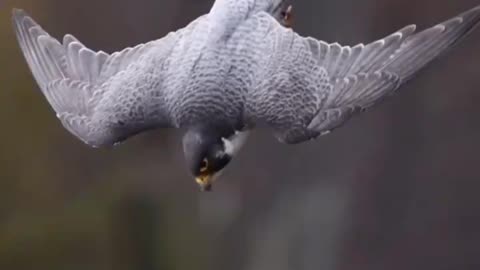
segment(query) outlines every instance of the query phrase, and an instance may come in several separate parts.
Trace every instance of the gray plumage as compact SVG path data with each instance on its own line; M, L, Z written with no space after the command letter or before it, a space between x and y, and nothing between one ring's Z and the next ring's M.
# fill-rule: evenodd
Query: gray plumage
M417 33L414 25L408 26L384 38L366 45L342 46L337 43L329 44L310 37L302 37L289 29L290 0L216 0L209 13L200 17L181 30L171 33L163 38L110 54L90 50L71 35L66 35L61 43L53 38L22 10L13 10L13 22L18 41L29 66L41 90L65 128L87 144L96 147L113 145L148 129L173 127L187 129L183 138L184 152L189 170L203 190L209 190L213 182L245 141L249 130L260 124L266 124L283 143L297 143L318 137L340 126L356 113L371 107L392 93L429 63L454 45L477 25L480 19L480 5L445 22Z
M480 17L480 7L475 8L459 16L419 33L415 33L415 26L408 26L385 38L366 45L344 46L302 37L281 25L270 15L279 10L278 5L286 5L281 0L217 0L209 14L201 17L186 27L161 39L111 54L91 51L71 35L66 35L61 43L54 39L21 10L14 10L13 20L19 43L35 78L45 96L66 128L83 141L94 146L110 145L147 129L161 127L185 127L202 122L223 122L235 127L252 126L259 121L266 122L282 142L294 143L313 138L340 125L356 112L374 105L384 96L391 93L428 63L455 43L477 24Z
M438 56L454 45L477 25L480 19L480 5L445 22L417 33L414 25L408 26L384 38L366 45L342 46L337 43L329 44L310 37L302 37L279 23L290 0L217 0L208 14L197 19L184 28L169 34L163 38L110 54L90 50L71 35L66 35L61 43L54 39L21 10L14 10L13 21L20 46L40 88L65 128L89 145L96 146L111 145L147 129L169 127L204 130L198 126L231 131L249 129L262 122L272 129L279 140L286 143L297 143L314 138L339 126L356 113L377 104L382 98L392 93Z
M269 124L281 140L288 143L304 141L336 127L345 121L356 111L369 107L382 97L390 93L469 31L478 22L480 11L478 7L446 22L416 34L413 24L385 38L367 45L362 44L352 47L330 44L310 38L304 38L278 24L266 11L273 10L268 1L251 1L218 0L209 15L201 17L185 28L160 39L112 54L91 51L71 35L66 35L62 44L51 37L22 11L14 10L14 23L19 42L34 76L47 99L66 128L86 143L97 146L114 143L148 128L173 126L180 127L203 121L224 121L233 126L252 124L260 120Z

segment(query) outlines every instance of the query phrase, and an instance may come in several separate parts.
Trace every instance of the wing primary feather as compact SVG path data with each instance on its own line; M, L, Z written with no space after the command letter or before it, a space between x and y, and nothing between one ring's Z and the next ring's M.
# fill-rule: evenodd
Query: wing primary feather
M473 28L478 25L480 18L480 6L476 7L440 24L408 37L394 55L382 68L397 74L404 82L409 80L418 71L439 56L445 53L470 33Z
M360 44L350 47L334 43L330 44L324 41L298 35L292 38L304 41L306 59L301 62L302 56L295 60L295 64L289 64L284 67L291 74L301 73L304 78L305 86L296 92L305 91L304 101L300 104L296 104L287 100L278 102L283 102L282 107L289 108L293 111L299 111L304 108L309 108L311 122L304 128L300 124L305 119L306 115L293 116L289 114L291 125L282 122L283 133L278 132L279 127L274 127L284 142L295 143L310 139L339 126L350 118L353 114L368 109L396 91L403 84L411 79L430 63L456 45L470 33L480 23L480 5L461 14L434 26L418 32L415 25L409 25L383 38L364 45ZM319 68L324 69L327 77L314 79L311 70L312 61ZM276 40L286 39L286 42L293 42L286 36L285 31L275 31L284 37L277 37ZM284 51L276 51L286 59L292 52L288 48ZM292 84L298 87L297 77L291 76ZM303 70L292 69L292 66L297 67L306 66ZM308 100L312 96L318 97L313 101ZM279 81L278 86L287 84Z
M83 141L92 146L110 145L142 131L154 127L164 127L171 126L169 115L162 108L162 99L153 105L155 113L149 115L141 114L145 107L128 104L123 104L125 112L131 110L135 112L119 116L115 113L113 107L118 104L105 105L105 95L118 88L113 82L118 74L127 70L134 63L138 64L149 50L155 49L155 56L159 59L166 59L174 46L184 35L189 35L206 16L202 16L183 29L170 33L166 37L110 54L100 51L96 52L86 47L76 38L70 34L66 34L60 42L52 37L22 10L14 9L12 13L12 21L19 45L29 67L41 91L66 129ZM133 119L127 118L134 114L143 115L143 119ZM98 108L102 104L108 108L99 112ZM115 126L119 121L125 123L119 127ZM119 120L115 117L124 117Z

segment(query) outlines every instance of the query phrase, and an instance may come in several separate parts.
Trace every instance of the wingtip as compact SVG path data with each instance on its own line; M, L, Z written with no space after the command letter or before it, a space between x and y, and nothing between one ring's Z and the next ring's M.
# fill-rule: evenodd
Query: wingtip
M471 9L466 11L459 16L459 17L466 18L464 17L475 16L479 16L480 14L480 5L476 5L478 6L471 8Z
M473 10L479 12L480 12L480 5L478 5L471 10Z
M22 9L14 8L12 10L12 16L15 18L22 17L26 16L26 12Z
M12 20L17 24L24 21L26 19L24 18L29 18L28 14L22 9L14 8L12 10Z
M468 25L469 29L470 30L471 30L477 26L480 22L480 5L478 5L466 11L465 11L458 15L435 26L436 28L441 27L441 31L443 31L447 28L455 27L459 25Z
M477 6L461 14L460 17L462 21L467 23L470 24L472 29L480 24L480 5L477 5Z

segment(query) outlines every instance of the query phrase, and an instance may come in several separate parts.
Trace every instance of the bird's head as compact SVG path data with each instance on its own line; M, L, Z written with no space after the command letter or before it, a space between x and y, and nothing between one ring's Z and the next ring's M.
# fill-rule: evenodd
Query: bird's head
M187 165L191 173L203 191L210 191L213 183L220 175L232 159L243 143L246 136L233 130L214 128L195 128L187 131L183 138L183 145L184 153Z

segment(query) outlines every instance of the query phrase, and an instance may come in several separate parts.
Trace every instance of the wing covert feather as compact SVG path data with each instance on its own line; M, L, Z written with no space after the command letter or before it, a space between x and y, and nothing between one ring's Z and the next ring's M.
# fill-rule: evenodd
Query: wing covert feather
M118 126L114 127L107 121L95 119L96 109L106 90L103 85L114 76L125 70L133 63L139 60L148 50L158 50L159 55L169 51L164 48L173 46L176 40L181 39L183 31L173 32L161 39L142 44L110 54L100 51L96 52L88 48L72 35L68 34L64 36L62 43L52 37L45 31L30 17L22 10L14 9L12 19L15 32L21 49L31 71L42 92L66 129L86 143L92 146L110 145L140 132L144 129L152 127L143 123L148 123L150 119L142 119L142 123L128 123L124 127ZM130 119L116 119L120 122L126 122ZM168 122L162 125L168 126Z
M323 69L327 75L328 84L307 84L304 88L290 90L310 97L316 91L318 96L327 96L319 101L311 100L301 104L288 103L287 99L277 101L283 104L277 106L293 108L310 107L316 107L316 112L307 117L311 120L299 128L299 119L305 119L305 115L290 116L292 124L282 123L280 131L278 125L270 123L280 141L288 143L297 143L314 138L340 126L358 112L363 111L376 104L385 97L392 93L435 59L453 47L477 26L480 20L480 5L451 19L420 32L416 32L416 26L411 24L381 39L365 45L343 46L337 43L332 44L309 37L302 37L291 30L281 27L274 20L270 20L271 24L276 24L275 30L270 33L269 41L272 45L268 53L277 60L270 62L275 64L269 66L266 75L269 79L277 72L287 72L291 74L302 74L303 80L313 81L311 63L314 62L317 68ZM257 88L263 95L256 95L268 101L269 92ZM272 117L260 112L255 117L263 121ZM266 102L256 101L265 107L274 106ZM274 89L276 84L281 88L282 82L272 82ZM297 81L299 76L292 76ZM325 80L324 76L316 79ZM303 47L297 44L303 42ZM261 111L268 112L268 108Z

